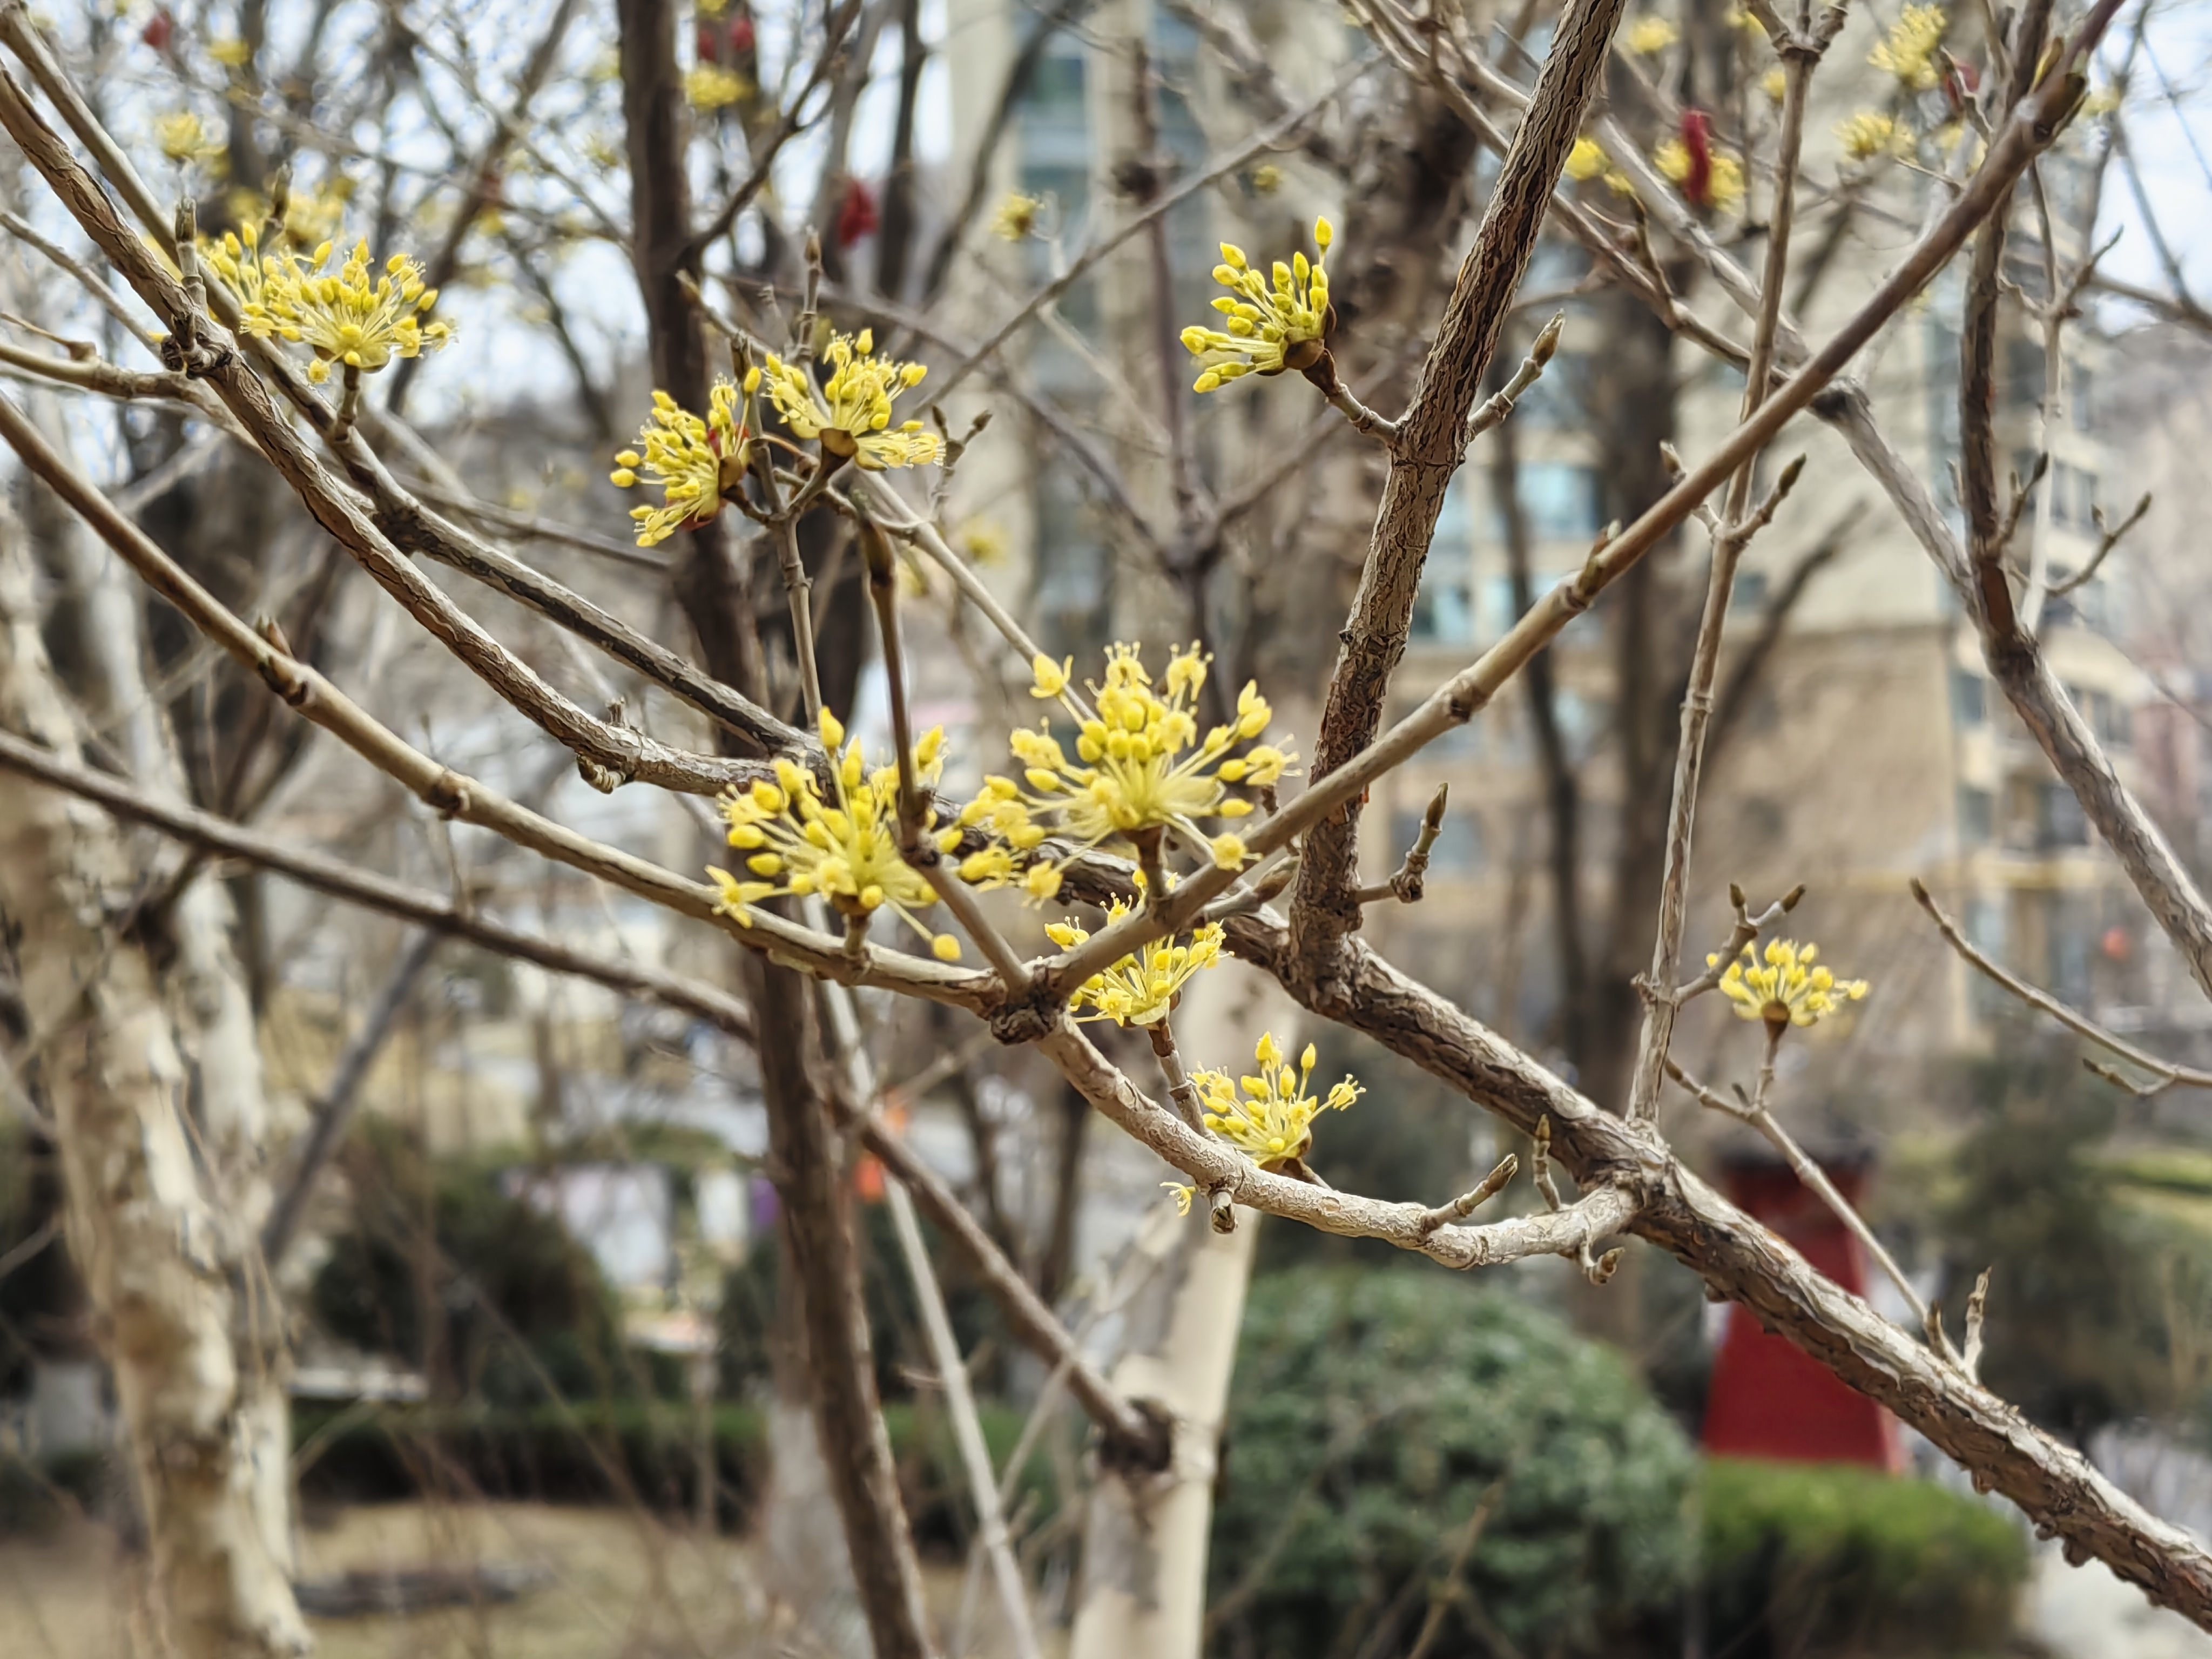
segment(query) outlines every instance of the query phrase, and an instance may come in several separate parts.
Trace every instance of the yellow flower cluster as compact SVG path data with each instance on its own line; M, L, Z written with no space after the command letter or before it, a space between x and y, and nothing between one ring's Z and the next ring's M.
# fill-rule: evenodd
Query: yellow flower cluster
M1655 14L1646 14L1629 24L1623 35L1623 43L1630 52L1641 56L1656 56L1664 52L1680 39L1679 31L1671 21Z
M639 430L641 449L619 452L610 481L625 489L639 483L639 468L662 490L663 505L632 508L639 546L655 546L678 529L713 520L721 508L724 492L740 484L750 459L750 437L738 409L738 388L722 379L711 390L708 415L703 419L683 409L667 392L655 390L653 413ZM748 373L747 392L757 386L759 370Z
M1872 111L1861 111L1837 125L1835 131L1844 155L1853 161L1866 161L1880 155L1903 154L1909 141L1908 134L1892 114Z
M1755 945L1747 943L1739 959L1729 963L1718 988L1734 1006L1740 1018L1762 1020L1778 1029L1786 1024L1805 1027L1837 1011L1844 1002L1863 1000L1869 988L1864 980L1839 981L1826 966L1817 963L1817 945L1777 939L1766 945L1762 958ZM1717 953L1707 957L1708 969L1720 965Z
M805 365L787 363L774 355L767 358L768 390L785 424L802 440L818 440L829 455L853 461L867 471L926 464L939 459L942 442L915 419L890 429L895 399L924 379L926 366L874 357L872 331L864 330L856 337L835 333L823 356L833 370L826 383L818 389Z
M1223 328L1187 327L1180 340L1201 368L1194 389L1204 394L1250 372L1267 375L1308 368L1320 361L1333 316L1324 261L1333 241L1333 227L1326 218L1318 218L1313 229L1319 256L1310 263L1301 251L1287 264L1279 259L1272 264L1272 283L1251 266L1243 249L1225 242L1220 245L1223 262L1213 270L1214 281L1231 291L1211 302L1224 320Z
M1027 860L1049 834L1064 834L1083 848L1170 829L1209 848L1218 866L1237 869L1249 855L1240 837L1228 832L1208 836L1196 819L1243 817L1255 809L1251 800L1228 793L1230 787L1267 787L1279 781L1296 757L1275 744L1256 744L1273 720L1270 707L1250 682L1239 693L1235 720L1200 736L1194 713L1209 659L1194 646L1170 657L1163 695L1143 666L1137 647L1118 643L1109 649L1104 685L1091 685L1097 712L1084 709L1071 695L1073 659L1036 659L1031 696L1059 704L1076 723L1076 759L1070 760L1046 722L1011 733L1012 751L1024 764L1026 786L994 775L961 815L963 826L982 828L993 844L963 862L963 878L988 887L1009 883L1027 862L1022 879L1031 898L1041 902L1058 892L1060 871L1049 864Z
M222 155L225 145L218 137L209 131L198 114L186 109L156 117L155 137L164 157L180 164L210 161Z
M1304 1155L1312 1145L1311 1121L1322 1110L1347 1109L1364 1091L1349 1074L1319 1100L1308 1094L1308 1084L1317 1057L1314 1045L1307 1045L1296 1068L1289 1064L1273 1034L1262 1036L1255 1052L1261 1075L1232 1079L1224 1073L1201 1070L1192 1073L1207 1126L1266 1170Z
M1578 137L1571 149L1565 165L1565 174L1571 179L1578 183L1601 177L1611 190L1620 195L1633 194L1633 185L1626 175L1613 167L1607 153L1596 141L1587 137Z
M992 228L994 234L1008 242L1020 242L1035 234L1045 205L1042 198L1018 192L1009 192L1000 202L994 216Z
M1944 71L1936 57L1948 27L1948 16L1941 6L1907 4L1886 37L1869 54L1868 64L1893 76L1905 90L1915 93L1929 91L1939 84Z
M408 256L394 253L372 279L368 245L362 240L335 272L325 272L334 246L326 240L309 257L264 252L258 245L258 233L250 226L207 250L209 263L241 299L243 327L252 335L309 344L314 354L308 377L319 384L327 380L331 362L356 371L374 372L397 359L450 344L454 331L444 321L422 321L436 301L439 291L424 287L421 264Z
M1729 211L1743 202L1746 191L1745 174L1737 158L1717 148L1711 151L1706 201L1701 204L1721 211ZM1680 185L1691 179L1693 161L1688 147L1680 137L1670 137L1662 143L1653 155L1653 164L1669 182Z
M835 802L824 802L813 775L788 760L776 762L777 781L727 792L717 803L729 825L728 843L744 854L749 881L713 866L708 872L720 892L716 909L750 927L747 908L772 896L819 895L848 917L865 918L886 907L927 941L935 957L948 962L959 958L960 942L950 933L932 933L914 913L935 902L934 890L900 854L896 836L898 781L896 764L867 772L859 741L846 744L843 726L825 708L818 721L822 740L830 757ZM942 770L944 741L941 729L932 729L916 744L914 758L918 782L933 786Z
M1088 1006L1096 1012L1077 1014L1083 1020L1111 1019L1120 1025L1153 1025L1166 1018L1181 988L1198 973L1219 963L1224 935L1220 924L1198 926L1185 945L1168 938L1144 945L1139 953L1121 957L1103 972L1087 980L1070 999L1070 1008L1079 1011ZM1090 931L1073 921L1046 925L1046 934L1063 951L1073 949L1091 938ZM1107 923L1109 927L1132 914L1132 908L1116 900L1108 907Z
M744 76L726 67L702 62L689 71L684 77L684 94L687 102L695 109L707 113L733 105L744 99L750 90L750 84Z

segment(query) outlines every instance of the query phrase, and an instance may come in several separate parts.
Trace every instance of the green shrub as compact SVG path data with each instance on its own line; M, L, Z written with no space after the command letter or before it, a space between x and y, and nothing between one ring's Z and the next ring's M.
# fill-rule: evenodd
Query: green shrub
M1288 1659L1350 1651L1339 1637L1356 1625L1370 1652L1403 1651L1437 1596L1449 1598L1438 1652L1618 1653L1639 1633L1671 1622L1690 1559L1684 1510L1693 1462L1682 1437L1617 1356L1506 1291L1426 1267L1272 1274L1255 1282L1242 1336L1210 1555L1214 1650ZM1466 1559L1452 1571L1471 1517L1486 1501L1492 1511Z
M2000 1648L2011 1627L2014 1601L2029 1568L2027 1545L2020 1527L2006 1515L1932 1483L1854 1468L1715 1459L1707 1465L1702 1483L1705 1598L1709 1652L1727 1652L1743 1659L1834 1653L1936 1656L1954 1659Z
M325 1328L351 1346L425 1365L440 1392L480 1396L495 1405L531 1406L544 1401L547 1380L569 1398L675 1390L673 1378L656 1380L650 1363L622 1349L617 1302L588 1250L569 1236L559 1220L502 1190L498 1165L468 1159L429 1158L393 1124L373 1119L357 1128L342 1157L356 1198L349 1226L335 1237L309 1296L315 1317Z

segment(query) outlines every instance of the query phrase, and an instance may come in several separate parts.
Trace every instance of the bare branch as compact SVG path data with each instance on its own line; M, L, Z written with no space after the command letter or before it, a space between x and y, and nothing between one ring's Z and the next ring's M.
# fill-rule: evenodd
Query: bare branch
M2212 1089L2212 1073L2175 1064L2151 1054L2123 1039L2044 991L2011 974L1968 941L1952 918L1937 904L1923 882L1917 876L1909 882L1912 894L1934 922L1942 938L1967 963L2012 995L2071 1030L2161 1080L2150 1090L2115 1077L2139 1094L2154 1094L2172 1085ZM2092 1067L2107 1077L2114 1075L2100 1067Z

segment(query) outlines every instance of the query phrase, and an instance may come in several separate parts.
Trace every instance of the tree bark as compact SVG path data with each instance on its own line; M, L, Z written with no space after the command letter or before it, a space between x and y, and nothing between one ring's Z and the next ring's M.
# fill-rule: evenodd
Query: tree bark
M1170 1237L1170 1256L1128 1309L1130 1336L1111 1379L1119 1390L1167 1413L1173 1421L1173 1459L1158 1473L1109 1470L1094 1485L1085 1528L1085 1585L1069 1648L1070 1659L1197 1659L1202 1646L1208 1536L1218 1456L1260 1214L1238 1210L1236 1231L1220 1236L1206 1226L1202 1203ZM1230 972L1203 975L1188 988L1180 1024L1186 1031L1206 1033L1206 1060L1233 1069L1249 1054L1263 1029L1272 1029L1290 1049L1297 1012L1278 988L1256 975Z
M230 1170L225 1153L257 1157L260 1106L258 1059L234 961L223 976L226 946L180 913L173 943L182 1023L165 1006L164 975L143 933L123 928L137 876L112 820L73 799L21 784L0 793L0 902L20 964L29 1037L17 1060L53 1112L67 1194L66 1235L91 1292L129 1438L168 1638L182 1659L304 1653L310 1644L287 1579L285 1419L277 1310L252 1300L251 1206L205 1189L204 1170ZM33 574L22 529L10 514L0 520L0 725L75 759L76 729L39 636ZM193 1080L186 1052L198 1062L204 1123L185 1120Z

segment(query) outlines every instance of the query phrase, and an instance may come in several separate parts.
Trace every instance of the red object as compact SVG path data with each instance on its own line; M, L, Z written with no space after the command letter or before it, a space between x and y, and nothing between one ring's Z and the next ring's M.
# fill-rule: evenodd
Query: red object
M750 16L740 12L726 21L700 19L695 27L696 56L702 63L732 65L753 51L756 41L755 27Z
M1763 1329L1748 1308L1731 1305L1724 1339L1715 1361L1702 1439L1712 1454L1794 1462L1853 1463L1899 1473L1906 1464L1896 1420L1874 1400L1854 1390L1788 1341ZM1814 1267L1853 1294L1863 1294L1868 1274L1863 1246L1788 1168L1778 1165L1747 1164L1729 1168L1724 1181L1733 1200L1796 1249ZM1855 1208L1866 1185L1867 1167L1827 1167L1830 1180Z
M2125 962L2131 954L2131 936L2124 927L2116 925L2107 930L2102 937L2101 948L2104 955L2113 962Z
M1681 118L1680 133L1688 160L1688 171L1681 185L1686 198L1700 207L1711 207L1713 163L1711 121L1706 113L1695 108L1686 109Z
M880 221L875 198L867 185L856 177L848 179L835 228L836 241L840 248L848 249L878 229Z
M157 11L142 30L142 40L158 52L165 52L168 49L173 34L174 21L171 13L165 9Z
M1943 88L1950 111L1954 115L1962 114L1966 103L1978 90L1978 72L1974 65L1952 58L1943 82Z

